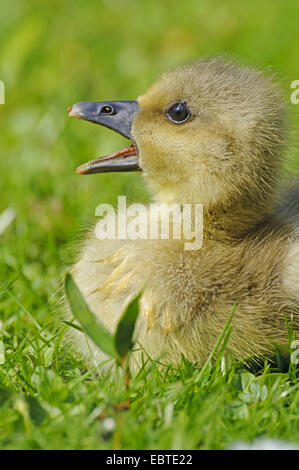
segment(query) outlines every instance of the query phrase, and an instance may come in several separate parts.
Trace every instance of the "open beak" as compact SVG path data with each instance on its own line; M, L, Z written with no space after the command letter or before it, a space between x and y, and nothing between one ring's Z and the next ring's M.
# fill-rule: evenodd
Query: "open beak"
M106 101L102 102L78 102L68 109L68 116L74 117L92 122L109 128L117 132L127 138L131 140L131 131L132 123L139 110L139 105L137 101ZM134 145L132 143L130 146L120 150L108 156L102 158L98 158L80 166L75 170L80 174L87 174L111 172L138 171L142 171L138 164L138 159Z

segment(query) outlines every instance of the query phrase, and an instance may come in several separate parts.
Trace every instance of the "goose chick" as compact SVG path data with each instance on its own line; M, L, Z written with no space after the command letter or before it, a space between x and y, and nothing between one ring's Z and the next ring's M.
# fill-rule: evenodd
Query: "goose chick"
M274 344L288 346L288 337L285 319L293 316L294 331L299 330L299 241L298 237L299 191L293 188L289 196L280 196L280 172L286 135L283 103L278 90L271 80L259 72L217 58L204 59L165 74L136 102L116 102L78 103L70 109L69 115L92 121L111 128L132 139L133 145L105 159L89 162L78 169L79 174L111 171L142 170L142 175L156 202L171 204L202 204L204 231L202 248L197 250L186 250L184 240L99 240L93 234L86 239L79 262L73 267L73 276L91 309L113 332L126 305L142 289L140 313L136 328L136 340L151 357L163 357L164 362L178 363L182 354L189 360L201 364L205 361L221 332L235 303L238 302L232 321L233 328L227 348L239 359L266 357L273 355ZM83 335L75 332L77 347L89 356L92 348L94 357L98 363L104 358L99 350L83 342ZM146 213L143 224L148 224Z

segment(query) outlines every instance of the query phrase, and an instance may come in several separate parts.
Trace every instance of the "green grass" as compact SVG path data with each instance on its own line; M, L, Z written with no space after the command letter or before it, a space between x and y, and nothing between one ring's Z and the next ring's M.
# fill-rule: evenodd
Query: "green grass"
M220 1L126 0L54 0L50 2L11 0L1 7L0 24L0 78L6 85L6 105L0 105L0 214L10 206L16 211L15 219L0 237L0 449L126 449L177 448L224 449L236 440L252 441L261 435L299 442L299 394L294 370L283 373L271 370L268 364L252 375L242 364L228 364L224 373L220 362L213 368L198 369L184 360L177 370L170 368L161 373L155 363L148 363L126 388L121 374L112 380L98 375L96 370L86 370L78 354L64 347L63 337L68 326L59 321L57 314L62 275L72 262L76 240L93 219L96 206L102 202L116 204L118 194L126 194L129 201L146 202L149 198L139 174L112 174L81 177L74 172L75 166L126 145L125 139L91 124L67 119L66 110L69 105L82 100L133 99L143 93L153 79L169 68L204 55L228 53L242 62L273 69L278 75L286 99L290 94L290 82L299 78L297 35L299 4L290 0L253 0L245 5L237 0ZM287 169L298 174L299 148L288 152ZM297 108L292 105L294 128L299 128Z
M268 364L257 374L250 373L240 364L230 364L226 369L221 361L213 368L209 361L203 369L198 369L183 358L180 366L176 370L172 367L158 369L157 365L144 355L144 365L126 387L121 369L111 380L106 376L98 376L95 369L85 370L83 364L61 346L61 334L55 337L33 325L30 338L20 336L19 345L15 344L16 338L7 334L5 338L7 349L5 368L1 369L0 410L0 430L1 448L6 449L175 449L222 449L239 440L250 441L260 437L277 437L290 442L298 441L298 425L299 397L295 374L292 369L287 373L272 372Z

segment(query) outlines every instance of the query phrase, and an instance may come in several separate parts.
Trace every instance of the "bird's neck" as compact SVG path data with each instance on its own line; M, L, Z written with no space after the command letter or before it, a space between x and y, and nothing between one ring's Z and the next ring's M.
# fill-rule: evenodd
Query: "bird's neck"
M228 242L239 239L251 232L266 220L272 212L275 199L274 193L269 195L255 193L254 195L244 195L244 197L229 203L220 203L207 205L202 203L199 198L198 202L194 201L183 201L175 197L171 198L167 198L167 201L160 197L155 200L160 203L179 204L183 208L183 204L202 204L203 208L203 226L204 238L217 241L226 241Z
M269 216L271 212L272 200L258 200L255 198L251 200L247 199L236 202L230 206L219 204L204 211L204 233L206 238L217 240L237 240L242 237L251 232L258 226L262 224Z

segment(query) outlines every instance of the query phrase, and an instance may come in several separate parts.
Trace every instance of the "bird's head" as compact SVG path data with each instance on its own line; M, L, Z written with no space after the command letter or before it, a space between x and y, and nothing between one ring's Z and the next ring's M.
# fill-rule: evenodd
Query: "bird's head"
M70 115L102 124L113 129L131 139L134 144L104 159L98 159L79 168L78 172L87 173L110 171L142 170L145 180L158 201L162 202L201 203L209 208L219 204L230 204L239 198L258 194L262 197L271 191L279 163L284 134L284 111L280 94L275 85L263 74L246 67L240 67L221 58L213 59L203 59L165 74L150 87L137 101L117 102L79 103L70 108Z

